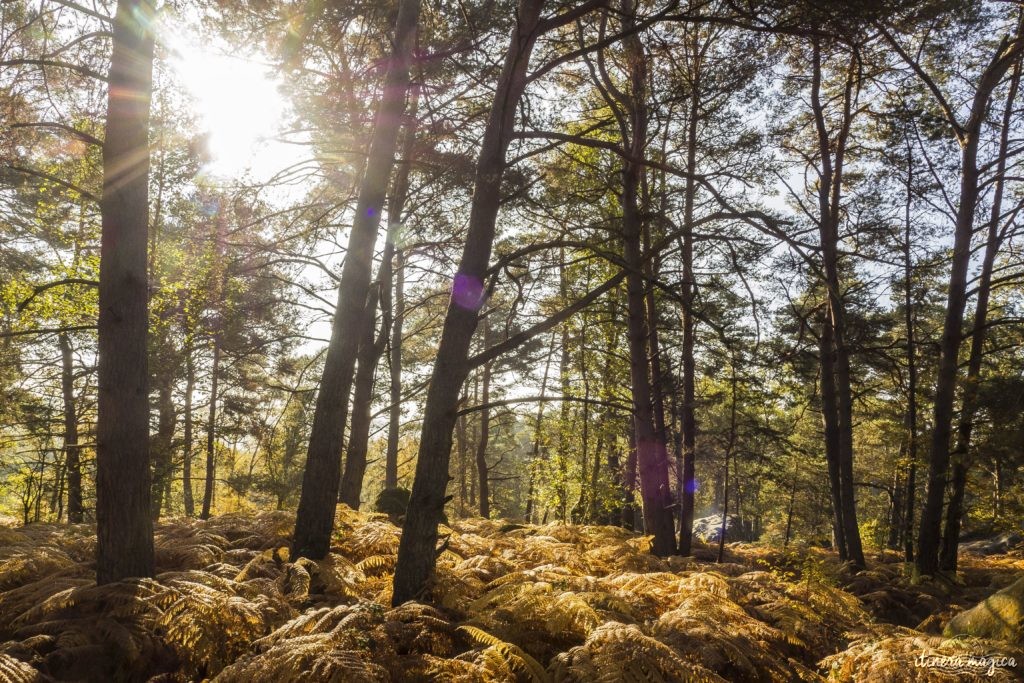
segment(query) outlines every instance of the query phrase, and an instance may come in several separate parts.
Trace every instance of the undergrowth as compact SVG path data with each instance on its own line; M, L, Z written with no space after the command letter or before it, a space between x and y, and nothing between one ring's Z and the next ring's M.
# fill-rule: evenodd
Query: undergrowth
M709 565L698 558L658 558L649 554L650 539L617 528L556 525L511 527L499 522L471 518L440 529L447 542L435 576L421 601L390 608L391 584L400 532L385 516L362 514L341 508L330 555L321 561L290 560L287 549L293 517L285 512L221 516L207 521L171 520L156 527L157 577L96 587L92 562L95 540L88 526L35 525L20 529L0 528L0 683L39 681L150 681L158 683L211 680L220 683L311 681L475 681L612 683L640 681L735 681L739 682L941 680L942 673L913 667L919 651L959 653L964 645L881 621L879 603L905 593L927 621L943 619L940 599L903 581L899 563L881 556L870 571L852 575L820 550L731 546L727 563ZM972 576L992 590L1022 568L1013 560L976 566ZM971 643L973 647L1024 658L1005 643ZM1007 680L1020 672L1002 670L988 680Z

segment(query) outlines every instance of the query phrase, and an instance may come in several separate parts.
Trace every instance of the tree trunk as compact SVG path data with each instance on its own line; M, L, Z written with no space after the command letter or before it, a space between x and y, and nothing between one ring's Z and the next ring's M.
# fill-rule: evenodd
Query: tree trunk
M839 503L842 509L837 519L842 528L842 542L846 549L846 558L859 568L865 566L857 521L853 475L853 434L850 356L845 337L845 309L839 277L838 249L841 194L846 145L853 116L853 93L857 64L852 56L848 69L842 103L843 111L840 129L833 144L827 128L820 96L822 74L820 45L816 39L813 46L813 68L811 94L811 105L817 131L821 168L818 186L819 224L823 271L828 298L828 319L825 326L830 329L831 352L821 356L831 360L830 372L823 366L823 384L827 375L831 375L835 401L836 456L838 461Z
M67 489L67 517L69 523L81 523L83 519L83 504L81 482L80 455L80 446L78 440L78 419L74 395L73 356L69 338L65 332L57 336L62 358L62 392L64 427L64 448Z
M637 459L636 430L632 425L628 435L628 451L621 480L623 497L622 518L621 522L623 527L630 530L638 530L638 516L635 503L636 499ZM630 421L635 422L635 418Z
M992 92L1005 73L1016 61L1024 45L1018 25L1018 34L1011 47L1001 43L997 53L982 75L973 99L968 123L962 127L953 120L961 146L961 170L959 198L955 225L953 252L933 404L933 427L924 507L921 517L915 569L918 575L933 576L939 568L939 547L943 508L950 456L950 440L955 399L962 327L967 295L967 280L979 187L977 156L981 130Z
M728 528L728 474L730 461L735 445L737 437L737 389L736 362L735 356L730 362L731 368L730 430L724 456L725 468L723 495L722 521L720 529L719 543L717 557L717 563L723 563L724 549ZM789 535L788 527L791 521L791 508L787 525L787 540Z
M390 402L387 448L385 458L385 489L393 489L398 487L398 453L401 419L401 390L403 335L403 327L406 307L404 278L405 274L405 258L403 248L404 239L402 233L405 205L409 190L409 179L415 147L419 93L415 88L409 110L409 120L404 129L403 153L399 161L390 199L388 241L394 252L394 299L389 361L390 369Z
M683 270L682 295L682 316L683 338L681 350L682 382L681 428L682 438L682 484L679 541L679 551L681 555L689 555L691 551L694 512L696 420L695 415L695 320L693 314L694 298L693 237L692 229L696 196L695 175L697 171L696 155L698 124L700 110L699 79L693 78L687 134L687 177L685 181L683 232L680 238L681 254Z
M193 489L192 484L193 431L193 422L192 407L195 382L195 365L193 355L193 344L190 338L185 345L186 380L184 402L183 449L183 465L182 469L183 485L183 499L185 515L190 518L195 516Z
M221 352L220 334L215 332L213 344L213 357L211 369L211 386L206 439L206 471L204 493L200 518L209 520L215 492L216 446L216 427L218 392Z
M535 496L536 479L539 466L539 457L541 449L541 426L542 428L547 385L550 372L551 363L554 353L554 343L555 333L553 330L545 363L540 392L540 401L538 402L537 413L534 424L533 446L529 464L529 486L525 514L526 521L532 523L536 505Z
M622 184L621 202L622 218L623 260L627 270L627 323L633 405L641 495L646 533L654 536L652 552L660 556L668 556L676 551L672 496L669 483L667 444L659 436L656 428L650 375L649 344L650 322L647 318L643 272L644 260L641 247L642 219L638 202L643 160L647 141L647 58L638 35L632 34L624 40L629 72L630 94L620 97L629 117L628 130L623 130L624 138L628 135L629 159L624 162L621 172ZM635 25L635 7L630 0L623 0L623 30L630 31Z
M819 340L820 385L823 425L823 439L829 482L829 488L832 511L832 525L834 541L840 560L845 561L849 558L845 537L845 531L842 519L843 507L841 503L840 469L839 464L839 439L836 404L832 339L832 327L827 317L822 323L822 331Z
M324 558L329 550L339 486L344 432L360 335L351 332L360 329L370 284L373 252L388 182L394 161L394 153L408 88L410 69L421 0L399 0L394 45L370 143L369 155L360 190L339 287L337 307L317 398L290 557Z
M969 452L983 355L992 278L995 260L1002 243L1000 227L1010 129L1021 73L1021 63L1019 58L1014 67L1003 116L993 196L985 252L977 287L977 297L973 323L967 375L964 385L961 413L958 420L956 446L953 452L953 486L947 512L939 565L942 570L956 571L959 539L967 477Z
M479 513L482 518L490 518L489 470L486 457L489 440L490 424L490 409L485 407L480 413L480 429L479 438L476 447L475 461L477 470L477 477L479 485ZM482 369L481 392L481 401L484 406L489 402L491 374L491 363L486 363ZM485 333L483 337L487 338L486 329L488 324L485 319Z
M513 132L516 111L525 86L528 65L538 33L544 0L520 0L513 30L480 148L466 242L452 289L424 410L415 480L401 539L394 579L393 604L399 605L418 596L435 568L437 526L443 516L452 438L460 390L469 372L467 357L485 290L484 283L493 243L507 149Z
M159 379L160 383L158 390L158 427L155 440L151 445L153 456L153 476L151 496L151 513L154 521L158 520L164 504L164 493L172 473L172 456L173 440L176 423L176 413L172 397L173 379L170 372L164 372Z
M374 337L378 299L377 295L378 287L373 287L366 302L365 319L363 323L363 338L360 344L355 378L350 430L346 451L345 466L340 485L339 500L353 509L359 509L363 481L367 465L368 439L372 420L371 413L375 372L384 347L388 326L386 321L382 323L379 338ZM385 283L382 276L378 281L379 289L390 287L390 283ZM385 270L383 261L380 270ZM384 258L389 258L390 254L386 253Z
M99 298L98 344L97 493L97 583L103 584L129 577L144 577L153 575L153 536L150 503L148 370L147 347L148 326L147 253L149 147L148 140L154 38L149 26L156 12L146 0L119 0L113 24L113 47L108 83L108 107L103 154L104 181L101 203L102 225Z

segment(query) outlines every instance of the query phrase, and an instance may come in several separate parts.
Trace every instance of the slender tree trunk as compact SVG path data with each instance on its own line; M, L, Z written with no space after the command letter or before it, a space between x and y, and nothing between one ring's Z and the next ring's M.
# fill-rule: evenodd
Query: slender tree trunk
M489 471L486 457L489 440L490 426L490 408L484 408L480 413L480 434L476 447L475 460L477 472L477 478L479 485L479 515L485 519L490 517L490 504ZM482 369L481 392L481 401L484 406L490 401L491 363L486 363ZM486 330L487 322L485 319L485 338L487 337Z
M480 148L466 242L452 289L424 410L419 452L411 499L401 538L394 580L393 605L399 605L420 595L434 569L436 560L437 526L443 516L448 478L448 467L459 393L469 371L468 353L485 291L484 282L493 244L507 149L513 133L516 111L526 84L527 69L540 26L540 14L545 0L520 0L513 30Z
M401 418L401 389L403 346L403 329L406 305L405 298L405 262L403 229L404 209L409 192L410 174L415 148L419 94L418 88L414 88L408 115L409 119L404 129L403 151L397 166L397 170L389 205L389 219L388 244L392 245L394 253L394 293L389 362L390 368L390 402L387 448L385 458L385 488L392 489L398 487L398 453Z
M169 372L164 372L159 378L160 384L158 390L158 427L155 441L150 445L153 452L153 477L151 497L151 511L154 521L158 520L165 503L164 493L172 473L172 456L173 440L176 423L176 413L172 396L173 378Z
M956 445L953 452L952 494L948 505L939 563L941 569L955 572L957 568L957 555L968 469L968 461L984 348L992 278L995 260L1002 243L1002 235L1000 229L1010 128L1021 74L1021 63L1019 58L1014 67L1003 116L993 196L985 252L977 287L977 296L971 338L971 345L960 415L958 420Z
M366 304L365 317L363 324L363 338L360 344L354 387L350 431L346 451L345 466L340 485L339 500L353 509L359 509L363 482L367 465L368 440L372 419L371 412L375 374L380 357L383 352L388 328L387 320L382 323L379 337L375 339L374 335L378 302L377 291L391 285L378 278L379 287L372 288ZM381 271L385 269L384 261L381 266ZM385 254L388 260L391 254Z
M696 196L695 175L697 171L696 155L698 124L700 113L699 78L694 78L691 87L690 111L687 132L687 177L685 183L683 232L680 238L683 271L682 294L682 316L683 338L681 350L682 382L681 426L682 438L682 481L679 549L680 555L689 555L691 551L694 512L696 423L695 410L695 319L693 313L694 300L693 235L692 229Z
M221 342L219 333L215 333L213 343L213 357L211 369L211 386L206 438L206 471L204 493L202 504L201 519L209 519L215 493L216 451L216 431L217 403L219 396L219 378L221 355Z
M636 506L637 459L636 430L634 426L628 433L628 451L624 467L624 472L621 478L622 482L623 501L622 514L622 526L630 530L638 530L638 516Z
M536 505L535 496L536 480L539 463L539 459L541 448L541 426L542 428L547 385L550 372L551 363L554 353L554 341L556 332L552 331L551 338L548 348L540 392L540 401L538 402L537 413L534 424L534 432L533 445L529 467L530 473L528 493L525 514L526 522L532 522Z
M64 427L64 450L67 485L67 517L69 523L81 523L83 519L83 506L80 461L80 449L78 433L78 419L74 395L73 357L71 345L67 333L61 333L58 337L62 360L62 392Z
M154 40L150 26L155 10L146 0L119 0L113 24L113 46L108 83L108 109L103 150L102 230L100 267L98 340L97 503L97 583L103 584L129 577L144 577L153 575L153 537L150 503L148 371L147 346L148 327L147 252L149 150L148 140Z
M728 470L730 461L735 445L737 437L737 390L736 361L734 357L730 362L731 370L730 432L724 456L725 466L725 474L723 492L722 522L720 529L717 563L723 563L724 549L728 528ZM787 528L787 539L789 533Z
M630 94L622 97L629 121L627 133L630 158L624 162L621 172L622 182L621 196L623 253L627 274L627 323L633 405L641 495L646 533L654 536L652 551L658 556L666 556L676 552L672 497L668 477L668 456L666 444L659 436L655 422L649 360L649 338L651 323L647 318L643 272L642 233L642 218L638 202L643 158L647 141L647 57L638 36L632 33L624 42L629 72ZM629 31L635 26L635 7L631 0L623 0L623 29Z
M816 39L813 48L813 65L811 103L818 136L818 149L821 164L818 188L820 236L824 277L828 295L828 320L825 324L830 330L832 352L821 357L831 359L831 372L822 371L823 383L826 375L831 375L835 399L837 453L841 512L838 516L848 559L859 569L865 566L857 521L853 475L853 434L850 356L845 337L845 310L838 269L838 249L841 193L846 144L853 116L852 110L857 63L851 56L843 97L843 112L841 125L833 145L824 118L824 110L820 96L822 72L820 46Z
M466 419L465 415L462 415L457 418L455 430L456 434L456 443L459 471L459 517L465 517L468 498L468 469L469 471Z
M902 532L905 562L914 561L914 520L916 511L917 435L917 372L914 317L911 208L913 200L913 168L912 149L909 139L907 143L908 161L907 190L905 203L903 253L904 279L904 323L906 336L907 390L907 408L905 417L907 472L905 480L905 490L904 509L902 516Z
M360 190L339 287L337 307L317 398L291 552L291 557L324 558L329 550L341 472L340 459L356 358L361 335L350 332L360 329L370 284L373 252L402 117L405 107L410 69L421 0L399 0L394 44L371 139L367 164Z
M924 510L921 515L915 571L922 576L932 576L939 570L939 548L943 508L950 457L950 446L963 320L967 296L967 279L974 228L974 220L979 194L979 175L977 160L980 133L993 91L1005 73L1017 60L1024 46L1019 24L1014 42L1001 44L998 52L981 76L972 103L970 117L966 125L962 126L953 121L961 147L961 167L959 201L955 223L953 253L933 403L933 425Z
M191 338L186 342L184 350L186 369L186 380L184 401L183 448L183 466L182 470L183 486L183 499L185 515L190 518L195 516L193 489L192 484L193 431L193 422L192 407L195 382L195 365L193 355L194 348Z
M845 561L849 558L845 537L845 531L842 519L843 507L841 503L840 469L839 464L839 439L836 404L834 373L834 367L831 324L827 318L822 323L822 330L819 342L820 386L823 423L824 446L829 482L830 499L832 506L832 525L834 539L840 560Z

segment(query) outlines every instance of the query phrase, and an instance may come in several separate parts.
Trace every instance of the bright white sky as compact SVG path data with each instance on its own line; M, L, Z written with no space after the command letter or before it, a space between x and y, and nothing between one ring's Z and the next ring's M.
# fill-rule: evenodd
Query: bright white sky
M288 105L280 92L281 82L263 54L232 52L228 45L212 45L189 33L179 24L160 38L175 54L170 63L182 84L196 101L195 107L203 128L209 135L209 145L213 160L205 170L215 176L234 179L249 173L254 180L266 180L282 169L301 160L306 152L302 146L286 144L276 139L289 113Z

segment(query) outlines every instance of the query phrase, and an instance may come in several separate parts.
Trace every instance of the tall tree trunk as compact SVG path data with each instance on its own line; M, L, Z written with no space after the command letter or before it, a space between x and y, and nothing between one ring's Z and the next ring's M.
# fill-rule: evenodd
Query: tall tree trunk
M153 456L153 476L151 496L151 513L154 521L158 520L164 504L164 493L172 473L172 456L173 440L176 424L176 413L173 401L173 378L170 372L165 372L159 377L158 400L158 426L155 440L151 445Z
M201 519L209 519L215 493L216 451L216 433L217 403L219 396L219 379L221 355L221 341L219 333L215 333L213 343L213 357L211 369L211 385L206 438L206 471L204 493L202 504Z
M195 364L193 356L194 347L191 338L186 341L184 350L186 367L183 427L183 465L182 469L183 487L183 503L186 517L194 517L195 513L192 479L193 435L193 420L192 407L195 382Z
M371 139L367 164L360 189L339 287L337 307L317 398L291 552L291 557L324 558L329 550L341 472L341 455L350 394L359 342L362 335L350 333L360 329L370 284L373 253L389 177L393 166L396 142L406 102L410 69L421 0L400 0L395 29L395 40Z
M953 454L952 492L947 512L939 565L942 570L956 571L959 539L967 477L969 451L984 349L991 285L995 259L1003 242L1000 229L1010 129L1021 73L1021 63L1018 59L1014 67L1003 115L993 197L982 269L978 280L976 305L972 329L970 353L960 415L958 420L956 445Z
M377 292L390 284L382 280L391 278L384 273L386 260L381 265L381 275L378 279L378 287L372 288L366 303L365 318L363 322L363 338L360 344L354 386L350 431L346 451L345 465L340 485L339 500L353 509L359 509L363 482L367 464L368 440L372 419L371 412L375 374L378 363L383 350L389 325L387 320L382 322L379 337L374 337L378 299ZM385 253L384 257L390 261L391 254Z
M389 204L389 226L387 242L394 252L394 291L389 363L390 367L390 402L387 448L385 458L385 488L392 489L398 487L398 451L401 417L401 390L403 335L403 328L405 313L405 255L402 247L404 239L402 234L405 204L409 193L410 174L415 148L419 94L419 88L414 88L409 108L408 121L404 128L403 150L398 164ZM389 304L385 310L392 308Z
M939 569L939 548L943 508L950 457L950 440L955 399L962 327L967 295L967 278L979 191L979 175L977 157L982 128L992 93L1005 73L1017 60L1024 46L1020 24L1014 40L1001 42L992 60L980 77L972 102L969 120L962 126L955 120L950 120L961 146L961 166L959 200L955 224L953 253L933 403L933 425L925 501L921 516L915 569L918 575L931 576Z
M490 409L485 407L480 413L480 429L479 438L476 447L475 461L477 470L477 477L479 485L479 513L482 518L490 518L490 504L489 471L486 457L489 440L490 426ZM482 369L481 390L481 403L485 406L490 401L491 363L486 363ZM486 334L488 323L485 319L485 339L489 336Z
M824 276L828 297L828 319L826 324L830 329L832 352L822 356L832 359L831 372L827 373L823 367L823 381L826 374L831 374L835 395L838 468L841 512L838 516L848 559L859 569L865 566L857 521L853 475L853 433L850 355L845 336L845 305L843 300L839 274L838 249L841 194L846 145L853 116L854 89L858 64L851 55L842 101L843 109L840 129L833 144L824 117L824 109L820 97L822 73L820 44L816 39L813 46L813 68L811 94L811 104L817 132L821 167L818 188L819 212L819 228Z
M623 527L630 530L638 530L638 516L635 502L636 498L637 463L636 430L632 424L628 436L628 451L621 478L623 499L622 516L621 522Z
M97 500L97 583L102 584L128 577L153 576L153 536L150 509L149 419L147 342L148 330L147 254L149 148L148 141L154 39L150 26L156 12L147 0L119 0L113 24L113 47L108 83L108 109L103 150L102 236L101 240L98 341Z
M513 133L516 110L525 87L528 65L540 27L540 14L545 0L519 0L516 20L481 143L466 242L452 289L424 409L419 452L411 498L400 543L394 580L393 605L399 605L420 595L435 567L436 557L437 526L442 518L445 503L451 445L459 394L469 371L468 354L485 288L484 283L493 244L507 149Z
M623 131L624 139L628 135L629 159L624 162L621 172L622 184L621 198L623 253L627 274L627 322L633 404L641 494L646 533L654 536L652 551L658 556L668 556L676 551L672 498L668 475L668 452L664 439L659 439L655 421L650 373L649 344L650 322L647 318L643 272L644 256L641 249L642 219L638 202L643 160L647 142L647 57L638 36L632 33L624 42L629 72L630 94L621 96L629 121L628 130ZM635 27L635 7L631 0L623 0L623 30L630 31Z
M832 326L827 318L822 321L822 331L819 340L820 385L823 425L823 437L829 484L829 488L832 511L832 525L834 541L840 560L845 561L849 558L845 535L845 530L842 520L843 507L841 503L841 494L839 456L839 438L836 403L832 338Z
M725 471L723 490L723 496L722 519L719 536L719 543L716 563L723 563L724 549L728 528L728 492L729 480L728 476L730 460L734 449L737 437L737 389L736 360L734 356L730 361L731 371L730 431L724 455ZM786 523L788 528L792 516ZM787 527L787 539L790 532Z
M74 369L72 348L67 333L60 333L58 339L62 361L62 392L64 427L64 450L67 486L67 517L69 523L81 523L83 519L83 507L80 460L80 450L78 431L78 419L74 394Z
M545 362L540 394L534 426L533 446L529 464L529 485L526 505L525 516L527 522L532 522L536 506L535 494L536 482L539 466L539 459L541 448L541 429L543 421L546 393L551 364L554 353L554 344L555 334L553 330Z
M689 555L691 551L694 512L696 423L695 412L695 319L693 313L694 300L693 235L692 231L696 193L695 177L697 170L696 162L698 123L700 112L699 78L695 72L691 88L690 108L687 132L687 151L683 230L680 240L683 271L682 294L682 316L683 338L681 350L682 382L681 428L682 438L682 481L679 542L680 555ZM693 57L696 63L698 46L695 40Z
M914 561L914 519L916 511L917 437L917 386L918 388L914 315L911 206L913 201L913 168L912 147L908 138L907 143L908 169L904 215L903 263L904 269L904 322L906 338L907 388L907 405L905 417L907 471L905 482L904 510L902 516L902 535L905 562Z

